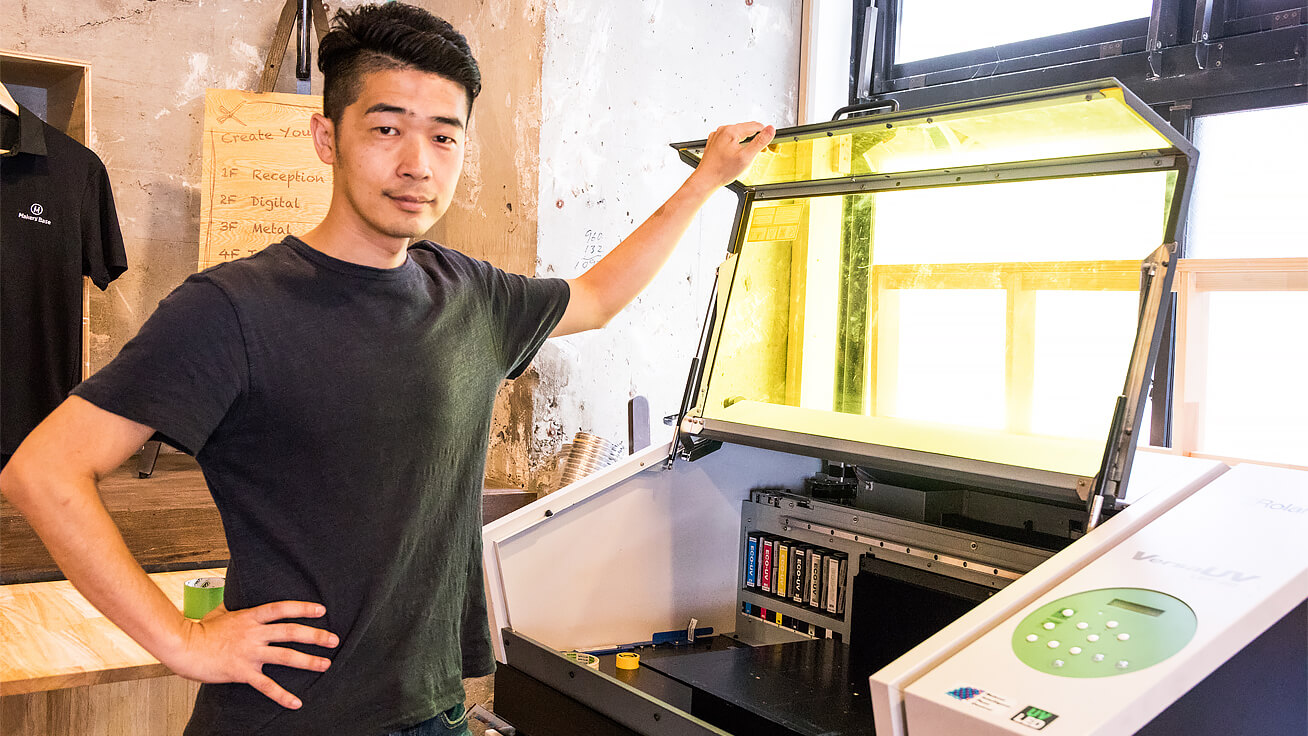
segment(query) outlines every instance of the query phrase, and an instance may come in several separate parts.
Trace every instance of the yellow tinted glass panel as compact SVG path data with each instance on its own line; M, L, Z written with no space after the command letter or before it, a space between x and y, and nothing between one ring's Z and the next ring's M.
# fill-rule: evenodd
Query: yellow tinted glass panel
M1124 102L1120 90L1109 89L1013 103L851 127L833 131L783 137L758 156L739 181L748 186L869 175L892 175L910 172L1169 148L1171 143ZM692 149L687 152L698 159L703 149Z
M1162 244L1166 208L1176 175L1168 171L754 202L746 221L742 247L720 271L719 315L697 410L704 418L1093 477L1104 453L1116 398L1123 388L1137 331L1141 262Z

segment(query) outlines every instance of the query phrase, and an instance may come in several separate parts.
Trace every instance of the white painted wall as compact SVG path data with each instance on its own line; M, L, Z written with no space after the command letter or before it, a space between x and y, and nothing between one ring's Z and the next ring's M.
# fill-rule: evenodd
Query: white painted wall
M572 278L614 247L673 192L691 171L667 144L706 137L717 125L753 119L782 126L796 124L801 14L801 0L556 0L547 8L542 78L542 113L537 275ZM737 199L725 190L709 202L654 285L603 330L550 341L535 362L541 378L534 415L537 469L548 476L550 454L580 429L625 443L627 400L641 393L649 398L655 443L667 440L671 432L659 419L676 411L708 300L715 269L724 256Z

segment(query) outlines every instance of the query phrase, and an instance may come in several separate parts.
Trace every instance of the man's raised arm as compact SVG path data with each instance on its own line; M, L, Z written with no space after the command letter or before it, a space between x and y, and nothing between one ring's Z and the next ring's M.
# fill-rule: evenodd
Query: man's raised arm
M199 622L186 620L134 559L100 499L96 482L128 459L153 433L152 429L99 408L77 396L67 399L24 440L0 475L0 491L27 518L69 581L103 614L178 675L204 682L246 682L287 708L300 708L300 701L261 672L264 662L318 671L326 670L330 660L268 644L280 641L293 641L335 647L336 637L326 631L297 624L273 624L280 619L321 617L325 610L317 603L282 601L232 613L221 610Z
M566 311L551 336L560 336L602 327L646 288L668 259L696 214L712 194L741 175L759 152L771 142L776 129L755 122L719 127L710 137L701 162L680 188L650 217L600 261L580 276L569 281L571 295Z

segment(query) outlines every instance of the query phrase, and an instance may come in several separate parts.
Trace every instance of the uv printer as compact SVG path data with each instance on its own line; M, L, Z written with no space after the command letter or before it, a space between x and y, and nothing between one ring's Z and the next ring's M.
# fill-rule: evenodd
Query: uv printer
M484 527L484 567L497 660L494 709L525 736L603 734L968 736L990 734L1308 735L1308 472L1180 457L1146 449L1149 390L1170 304L1176 245L1198 154L1187 141L1114 79L900 113L892 111L784 130L734 186L740 202L669 444L645 450ZM674 146L694 166L705 142Z

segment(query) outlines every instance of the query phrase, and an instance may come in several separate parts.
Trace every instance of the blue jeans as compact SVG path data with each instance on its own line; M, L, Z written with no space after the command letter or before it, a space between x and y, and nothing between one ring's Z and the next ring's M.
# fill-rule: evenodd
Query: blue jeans
M459 704L433 718L403 730L391 732L385 736L471 736L467 725L468 717L468 712L463 704Z

